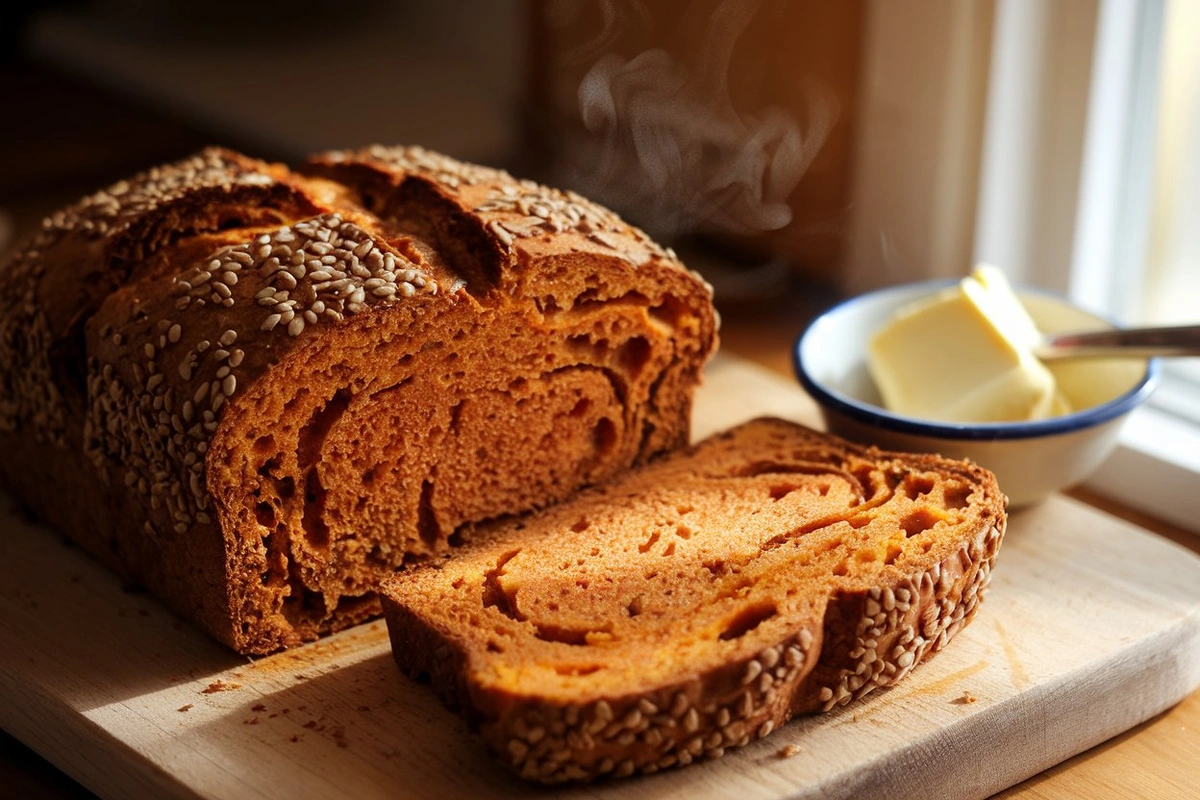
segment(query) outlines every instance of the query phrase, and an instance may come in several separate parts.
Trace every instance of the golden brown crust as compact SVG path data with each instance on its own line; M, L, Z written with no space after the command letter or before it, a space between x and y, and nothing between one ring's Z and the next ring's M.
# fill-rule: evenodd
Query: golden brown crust
M16 292L0 301L0 441L19 454L3 464L4 479L34 511L240 651L263 652L298 643L379 612L373 585L408 557L439 552L461 524L554 501L686 439L691 391L716 341L709 289L671 257L608 213L572 195L567 213L592 219L624 247L580 246L582 233L518 209L492 209L500 196L568 197L491 169L465 165L416 148L378 148L315 157L302 175L217 148L115 185L48 219L42 232L7 268ZM536 236L514 238L502 225L524 220ZM54 501L67 490L79 500L69 509Z
M827 710L901 679L917 664L935 654L973 617L1006 526L1005 501L989 472L967 463L864 449L783 421L763 418L677 452L538 514L467 529L471 542L438 564L407 570L388 580L382 592L395 656L406 672L429 675L437 692L471 719L497 756L525 778L547 782L647 773L716 756L768 734L797 713Z

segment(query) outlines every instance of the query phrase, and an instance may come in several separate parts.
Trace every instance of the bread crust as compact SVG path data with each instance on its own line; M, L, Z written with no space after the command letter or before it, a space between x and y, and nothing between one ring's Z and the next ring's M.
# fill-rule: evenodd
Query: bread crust
M780 420L760 419L654 462L546 512L473 530L473 541L438 565L407 570L389 579L382 591L394 656L408 674L427 677L449 706L462 710L501 761L527 779L549 783L649 773L706 759L770 734L795 714L830 710L900 680L943 648L976 614L1006 527L1005 499L990 472L970 463L863 448ZM583 637L564 636L564 631L582 626L596 630ZM662 547L677 525L689 534ZM594 607L581 615L576 593ZM678 570L670 581L657 580L663 570ZM587 587L569 589L581 575ZM607 503L614 515L597 517Z
M686 441L692 389L717 340L710 287L642 233L581 198L420 149L377 147L317 155L298 172L216 148L114 185L49 218L3 271L13 291L0 300L0 445L13 455L0 464L2 480L35 514L240 652L263 653L299 643L379 613L374 584L406 559L440 552L463 523L543 505ZM534 435L550 421L562 429L567 446L540 458ZM528 460L523 484L497 474L518 470Z

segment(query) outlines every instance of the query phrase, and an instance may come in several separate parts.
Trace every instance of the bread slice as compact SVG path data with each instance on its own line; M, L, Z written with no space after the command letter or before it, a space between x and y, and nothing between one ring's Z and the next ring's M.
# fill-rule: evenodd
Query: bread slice
M968 462L868 450L778 419L759 419L681 450L538 514L483 524L463 531L470 541L446 558L397 573L381 591L395 658L407 673L428 679L447 703L465 713L500 759L527 779L549 782L646 773L715 756L769 734L796 713L830 709L895 682L945 645L975 614L1006 526L1005 500L990 472Z
M444 551L461 523L541 507L687 441L692 392L717 339L710 287L646 235L581 197L413 147L377 147L320 154L298 171L215 148L113 185L46 219L40 232L0 270L0 481L38 516L240 652L265 653L302 642L380 613L374 587L407 558Z

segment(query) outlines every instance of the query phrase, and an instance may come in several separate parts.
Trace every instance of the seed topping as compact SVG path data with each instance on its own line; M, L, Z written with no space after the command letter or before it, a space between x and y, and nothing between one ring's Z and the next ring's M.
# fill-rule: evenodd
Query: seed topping
M156 334L150 342L135 334L129 339L145 342L135 350L115 354L113 363L103 363L94 355L88 362L90 409L85 425L85 448L103 474L124 467L128 485L149 499L153 508L162 509L170 521L162 530L184 533L194 524L212 522L204 456L228 402L244 391L248 362L244 332L223 324L224 310L239 304L262 309L263 314L253 326L268 334L298 337L325 324L337 324L372 305L387 305L416 294L436 294L439 288L431 277L405 258L378 243L365 230L335 214L327 214L259 235L247 244L225 247L175 278L167 304L171 317L142 325ZM320 256L322 269L307 273L304 264ZM129 360L133 381L122 377L120 364ZM389 292L366 292L366 282Z

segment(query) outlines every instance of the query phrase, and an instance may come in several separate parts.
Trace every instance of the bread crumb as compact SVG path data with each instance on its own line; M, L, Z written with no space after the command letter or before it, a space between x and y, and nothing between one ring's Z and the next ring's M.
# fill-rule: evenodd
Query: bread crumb
M290 738L290 742L295 743L299 742L300 740L300 736L296 734L293 734Z
M350 746L347 740L346 740L344 728L342 726L338 726L331 730L331 734L336 744L340 748L346 748Z
M975 703L977 699L970 692L964 691L962 695L951 702L957 704L968 704Z
M218 692L235 690L241 688L241 685L236 683L227 683L221 680L216 680L208 685L208 687L200 691L205 694L210 694Z
M802 748L798 745L794 744L788 744L778 750L776 754L779 759L790 758L795 756L802 752Z
M243 720L243 724L248 725L257 725L260 719L256 716Z
M177 711L182 712L186 712L192 708L193 708L193 704L188 703L184 705L177 709Z
M266 707L264 703L259 703L253 706L252 706L251 710L257 712L261 712L266 710Z

